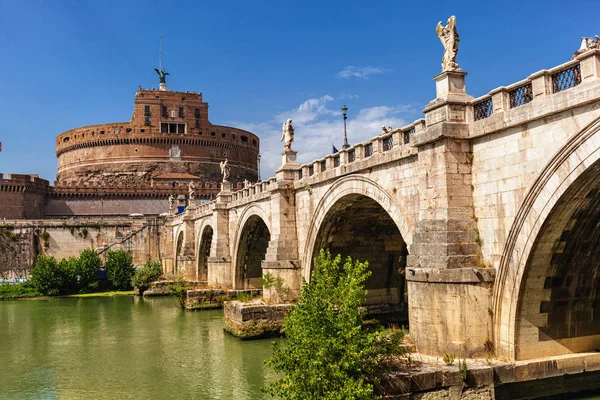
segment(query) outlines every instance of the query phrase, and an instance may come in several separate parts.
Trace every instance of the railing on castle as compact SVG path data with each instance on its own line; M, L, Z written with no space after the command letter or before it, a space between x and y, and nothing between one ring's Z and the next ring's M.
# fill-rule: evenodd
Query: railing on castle
M471 102L472 112L469 121L473 122L482 121L497 114L517 109L530 103L539 98L544 98L577 87L585 81L598 80L600 73L597 68L591 68L594 73L589 74L584 78L582 74L582 63L591 58L600 59L600 50L594 50L580 55L575 59L548 70L543 70L536 73L523 80L508 86L498 88L476 99Z

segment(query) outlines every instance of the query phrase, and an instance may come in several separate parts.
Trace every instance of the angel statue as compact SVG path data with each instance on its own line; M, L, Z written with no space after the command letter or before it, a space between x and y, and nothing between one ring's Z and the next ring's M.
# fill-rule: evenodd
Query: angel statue
M173 213L172 212L174 209L175 197L172 195L170 195L168 199L169 201L169 213Z
M190 181L188 188L188 192L189 200L194 200L195 198L195 186L193 182L194 181Z
M446 27L443 26L441 20L437 25L436 32L445 49L443 58L442 59L442 72L449 71L459 71L461 70L456 62L456 58L459 46L459 35L456 28L456 16L452 16L448 19Z
M166 76L170 74L169 73L165 71L167 70L154 68L159 77L159 83L161 84L165 84L166 86Z
M226 157L225 161L221 162L220 161L220 166L221 172L223 176L223 182L228 182L230 177L230 168L228 165L228 161Z
M292 121L293 120L289 119L287 121L283 123L282 132L282 136L280 140L280 141L284 141L284 150L287 151L293 150L291 148L291 144L294 140L294 129L292 125Z

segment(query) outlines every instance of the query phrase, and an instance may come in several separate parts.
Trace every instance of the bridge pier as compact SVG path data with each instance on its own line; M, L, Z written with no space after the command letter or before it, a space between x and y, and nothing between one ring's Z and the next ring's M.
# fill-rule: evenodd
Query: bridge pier
M212 206L213 213L212 217L213 235L210 252L210 256L207 261L208 273L208 287L234 288L234 281L232 271L233 268L230 254L229 233L229 214L227 206L231 199L231 193L230 186L224 183L222 191L217 195L216 200Z
M419 216L408 258L408 270L409 316L411 335L419 352L426 354L442 354L452 352L472 357L485 354L492 337L491 292L495 275L491 269L484 270L481 261L481 241L474 210L472 176L472 152L468 136L468 106L473 98L465 93L465 72L444 72L434 78L436 82L436 99L427 105L424 111L428 128L424 133L415 136L415 144L418 148L420 208Z
M298 239L296 225L296 211L295 197L293 189L293 181L299 165L296 161L296 152L287 149L282 155L283 166L276 171L277 188L272 192L270 203L271 213L271 239L269 243L265 259L262 263L262 276L269 274L277 278L281 278L282 287L275 288L263 288L263 296L267 302L289 302L297 299L301 288L301 262L298 256Z

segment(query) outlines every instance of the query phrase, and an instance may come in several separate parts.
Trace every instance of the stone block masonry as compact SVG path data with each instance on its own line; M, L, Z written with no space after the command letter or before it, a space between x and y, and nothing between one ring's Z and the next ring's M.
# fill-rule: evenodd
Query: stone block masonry
M150 260L160 260L160 232L162 228L162 222L139 220L134 221L130 220L23 220L11 221L7 220L0 222L0 270L4 273L26 277L34 264L35 258L40 254L54 256L59 260L73 256L78 256L83 249L96 249L101 253L101 257L106 257L106 250L124 249L132 253L134 265L141 265Z
M223 289L252 289L269 280L264 292L266 302L297 298L303 279L310 280L315 256L323 249L369 263L367 306L390 311L398 324L408 309L410 332L419 354L441 355L449 350L468 357L493 356L510 360L588 351L600 348L600 321L598 307L600 253L596 251L598 211L597 202L600 184L600 49L589 49L564 64L534 74L517 83L496 89L476 100L466 92L466 72L450 70L436 76L436 98L425 107L423 118L304 165L297 163L295 151L287 149L282 155L282 166L271 179L233 191L226 185L214 201L167 220L171 243L164 264L191 277L207 276L208 286ZM562 76L577 72L565 87L551 84ZM229 321L242 321L242 310L231 306Z

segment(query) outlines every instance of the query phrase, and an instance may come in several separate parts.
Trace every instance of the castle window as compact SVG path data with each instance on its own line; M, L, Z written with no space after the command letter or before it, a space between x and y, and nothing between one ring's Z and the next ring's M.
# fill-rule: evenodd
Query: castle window
M146 116L144 124L146 125L150 125L150 119L151 118L147 117ZM101 134L105 133L103 131L102 130Z
M197 119L195 121L195 128L200 128L200 121L201 120Z
M178 134L185 134L186 132L186 124L184 123L168 123L162 122L161 125L161 133Z
M225 138L226 136L226 134L224 133L222 133L222 138Z
M216 133L215 132L211 132L211 136L214 136L212 137L216 136Z
M256 140L252 140L252 145L255 146L257 145L257 141Z
M200 110L199 108L195 108L195 115L196 119L199 119L200 117Z
M162 106L162 116L164 117L168 117L168 111L166 106Z
M144 114L145 116L149 116L150 114L150 107L151 106L148 105L144 106Z
M184 109L183 107L179 107L179 117L182 118L184 117Z
M119 132L118 128L117 130L116 128L114 131L114 134L118 134Z
M234 134L232 134L232 139L235 140L236 139L236 135Z
M248 142L248 137L243 135L241 137L241 141L244 142Z

